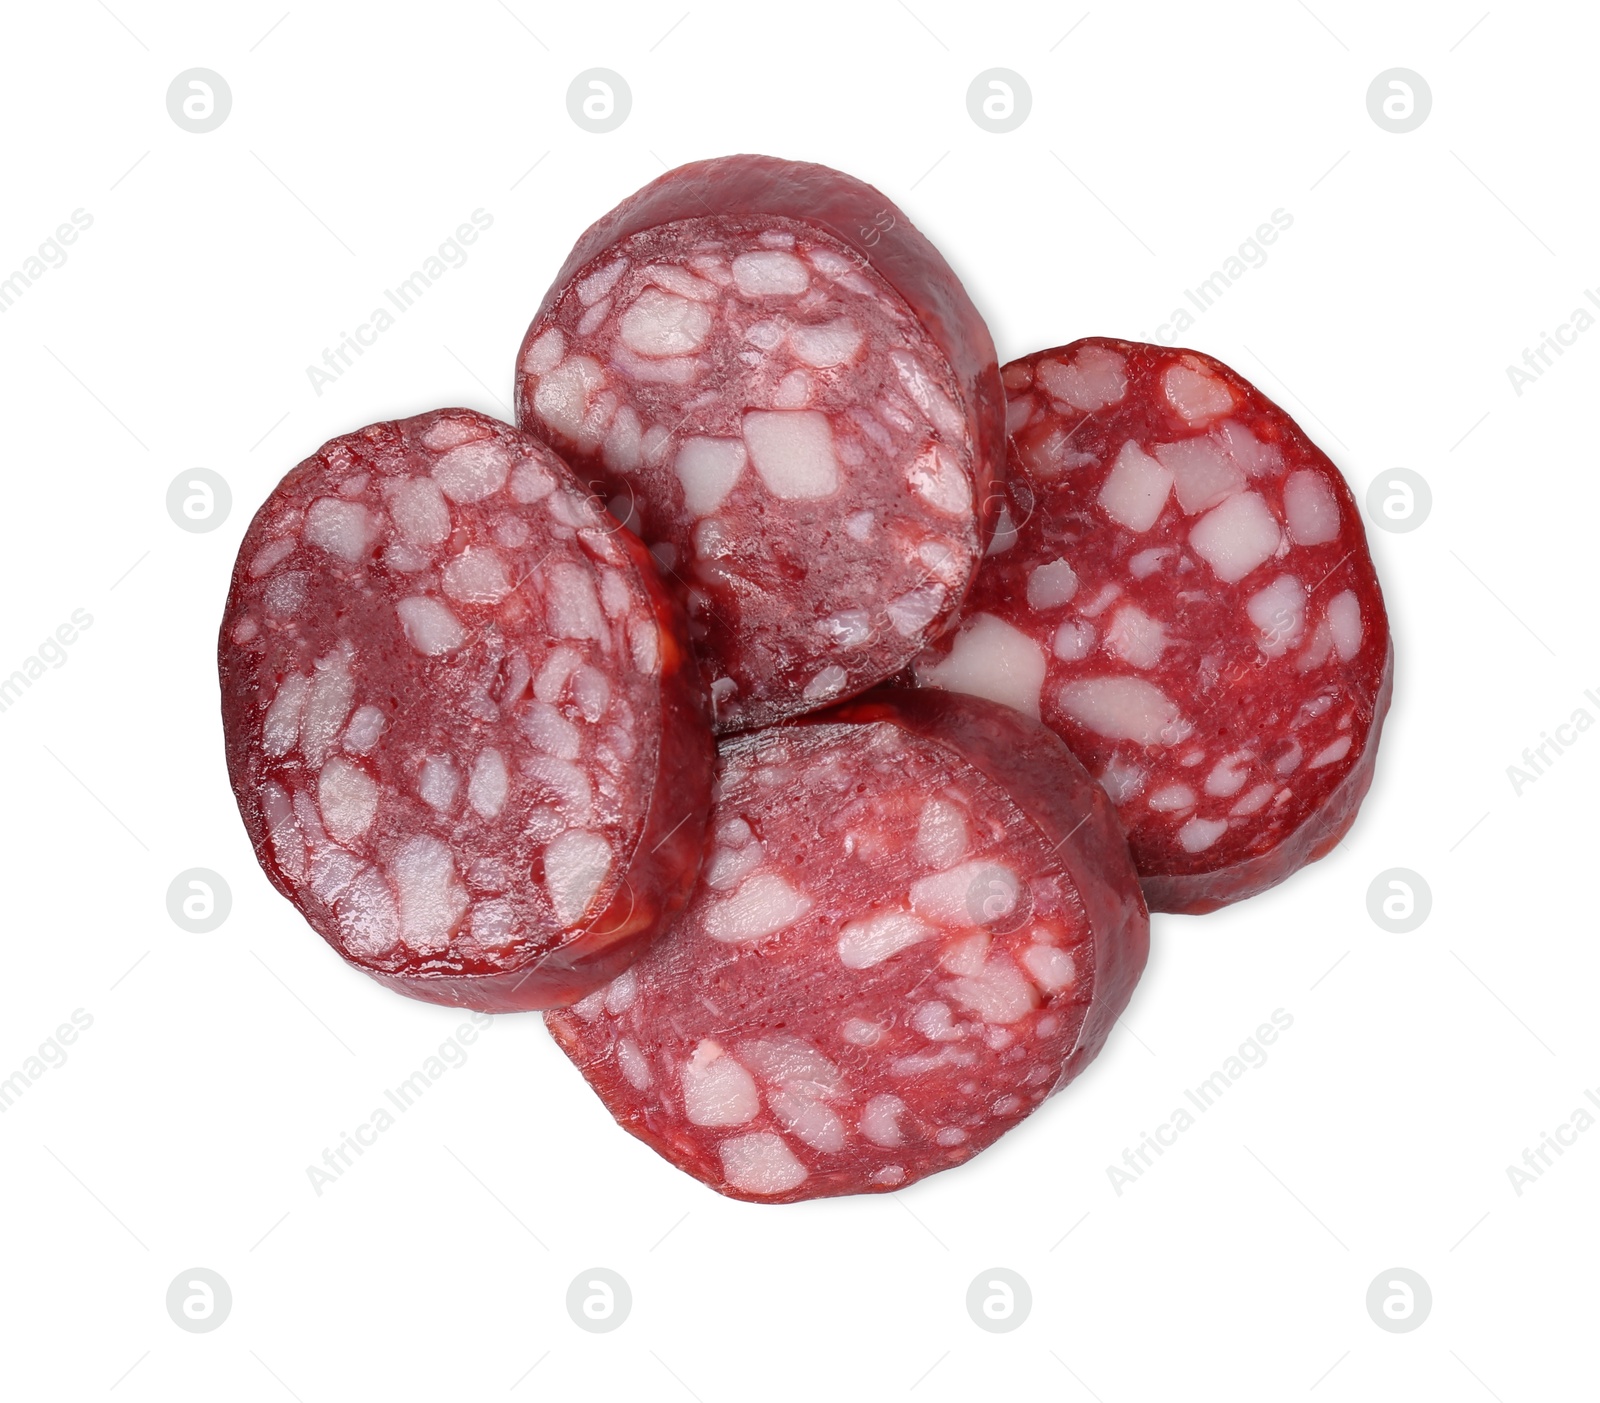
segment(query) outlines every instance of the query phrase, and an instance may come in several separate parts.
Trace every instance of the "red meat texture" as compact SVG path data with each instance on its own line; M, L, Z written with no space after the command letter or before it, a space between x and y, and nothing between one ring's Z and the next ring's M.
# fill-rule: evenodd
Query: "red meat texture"
M645 541L682 591L722 732L767 725L858 693L897 672L953 620L976 573L997 512L1003 455L1002 399L992 339L946 262L878 190L825 167L743 155L691 165L666 174L588 230L572 253L525 336L517 367L518 423L555 446Z
M251 523L237 560L218 645L228 771L243 818L265 873L345 959L393 988L425 1000L491 1010L544 1008L579 997L617 974L686 898L698 866L714 756L705 706L679 613L645 552L542 444L470 410L442 410L335 438L285 477Z
M926 650L913 666L918 683L988 696L1040 718L1066 741L1112 795L1153 910L1201 913L1266 889L1330 850L1351 824L1371 780L1392 678L1392 648L1384 604L1356 504L1341 474L1286 413L1222 363L1193 351L1094 338L1027 356L1004 367L1013 460L1007 509L958 630Z
M608 987L546 1021L617 1121L676 1165L722 1194L764 1203L893 1190L967 1160L1035 1110L1093 1057L1128 1000L1148 951L1148 917L1120 828L1104 795L1056 737L1012 710L978 699L900 689L723 743L707 863L691 903L672 932Z

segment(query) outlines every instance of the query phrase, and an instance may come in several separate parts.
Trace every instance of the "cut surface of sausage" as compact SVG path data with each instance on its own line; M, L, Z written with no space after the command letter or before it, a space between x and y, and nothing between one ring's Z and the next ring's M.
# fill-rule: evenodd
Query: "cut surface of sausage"
M899 670L950 623L974 576L998 509L1003 453L1002 398L991 338L950 267L899 211L871 186L825 167L741 155L678 168L636 194L582 236L525 335L517 366L518 423L555 446L645 540L683 591L694 643L706 667L719 731L762 726L858 693Z
M285 477L254 518L239 552L218 644L229 778L260 863L274 884L345 959L395 989L430 1001L493 1010L544 1008L577 998L620 972L687 895L697 869L713 760L706 708L678 611L646 554L543 444L470 410L442 410L336 437Z
M1124 823L1152 911L1204 912L1264 890L1330 850L1351 824L1371 779L1392 681L1392 646L1383 600L1356 505L1342 475L1287 414L1224 364L1196 352L1097 338L1027 356L1004 367L1012 457L1007 509L958 630L933 645L913 666L919 684L992 697L1038 717L1064 738L1109 792Z
M1105 795L1055 736L1027 718L982 699L905 689L877 692L812 717L723 741L706 865L690 904L672 931L610 985L545 1021L620 1124L718 1193L763 1202L892 1190L967 1160L1026 1116L1093 1058L1128 1000L1148 953L1148 918L1120 827Z

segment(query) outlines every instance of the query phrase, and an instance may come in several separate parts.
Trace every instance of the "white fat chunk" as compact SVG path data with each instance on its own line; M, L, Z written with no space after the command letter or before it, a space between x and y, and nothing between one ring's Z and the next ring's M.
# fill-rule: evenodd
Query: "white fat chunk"
M870 614L864 609L856 608L842 611L815 622L814 629L840 648L854 648L867 641L872 633Z
M840 960L848 969L864 969L876 966L900 951L929 938L935 933L933 928L909 913L902 911L884 911L854 922L847 923L841 930L837 945Z
M1353 743L1351 735L1345 734L1337 738L1312 757L1307 768L1318 768L1334 763L1343 758L1351 749Z
M813 1097L832 1097L844 1089L844 1082L837 1066L811 1044L800 1038L778 1034L742 1044L738 1049L740 1058L766 1082L787 1087Z
M518 717L520 729L534 749L564 761L578 760L582 748L580 732L577 727L549 703L536 700L527 704Z
M495 748L485 748L475 759L468 783L468 803L481 818L490 819L496 818L504 807L509 785L509 774L503 754Z
M982 921L1002 918L1014 910L1021 893L1021 881L1011 868L991 858L974 860L915 881L910 888L910 904L918 914L947 927L970 927Z
M1178 744L1192 732L1192 725L1184 720L1177 705L1151 682L1141 678L1121 676L1078 679L1062 686L1058 703L1072 720L1107 739L1132 741L1147 746Z
M1112 756L1099 778L1099 783L1116 805L1124 804L1139 793L1147 777L1145 770L1117 756Z
M682 442L675 459L674 467L683 489L686 508L695 516L702 517L717 511L735 486L746 465L747 456L744 443L737 439L693 437Z
M397 889L401 932L406 943L420 953L439 953L447 948L451 930L468 906L468 894L457 878L452 855L444 843L430 836L415 836L401 845L392 858L390 875Z
M938 662L918 666L919 680L944 689L983 697L1007 705L1037 718L1040 714L1040 696L1048 663L1038 642L995 615L981 612L971 615L954 640L948 656Z
M497 440L489 439L461 445L442 456L432 467L432 477L445 495L455 502L465 503L479 502L494 494L505 484L512 462L512 451Z
M874 523L874 514L869 508L852 514L844 522L846 532L852 539L864 543L870 539Z
M1347 662L1353 659L1360 650L1363 634L1363 628L1359 603L1353 591L1345 590L1336 595L1327 605L1326 617L1332 636L1333 645L1340 659Z
M780 1135L773 1132L755 1132L726 1139L719 1148L725 1179L730 1186L746 1193L772 1195L787 1192L799 1186L808 1177L807 1172Z
M583 665L581 654L563 643L557 646L548 656L533 684L534 694L541 702L554 703L558 701L569 679Z
M747 842L739 846L714 848L707 860L702 875L705 885L716 891L732 891L747 876L762 865L764 851L760 842Z
M361 837L371 825L378 806L379 786L363 769L335 755L323 765L318 778L318 804L323 824L328 833L336 842L348 845Z
M951 1008L947 1003L935 1000L921 1003L912 1012L909 1022L912 1029L930 1041L959 1041L964 1035L964 1031L954 1020Z
M885 607L885 613L898 634L908 638L916 637L922 633L946 605L946 591L940 584L930 584L909 591L892 599Z
M606 432L602 447L602 457L606 466L614 471L626 474L636 471L642 462L642 427L638 414L631 406L623 405L616 412Z
M1274 783L1264 782L1251 788L1228 812L1233 816L1247 816L1260 810L1270 799L1275 789Z
M1283 468L1282 451L1275 446L1263 443L1243 423L1230 419L1222 423L1213 431L1229 456L1251 477L1274 475Z
M605 990L603 1000L605 1011L615 1016L625 1013L636 1001L638 993L638 984L636 972L630 968L617 977Z
M583 829L572 829L558 835L545 848L543 858L545 887L557 917L563 927L570 927L582 917L610 872L613 858L611 846L602 835Z
M1180 827L1177 833L1178 842L1185 852L1196 853L1208 849L1219 839L1229 826L1228 820L1193 817Z
M530 457L518 464L511 475L510 492L513 499L520 504L529 504L541 500L554 490L555 482L553 477L543 466Z
M937 870L946 869L966 855L969 845L968 828L962 808L945 800L934 798L923 803L919 818L914 850L920 862Z
M524 373L542 376L559 364L565 353L566 343L561 329L551 326L532 342L524 356L523 367Z
M1078 587L1078 579L1070 564L1064 559L1057 559L1037 566L1029 574L1026 590L1027 602L1033 610L1047 610L1064 604L1072 598Z
M637 1090L643 1091L652 1084L653 1079L648 1062L638 1045L633 1039L624 1037L617 1045L617 1055L619 1067L628 1083Z
M349 655L341 649L318 661L306 705L300 719L299 736L300 749L311 767L319 767L332 749L350 711L354 692L354 680L351 673Z
M1298 643L1303 633L1306 610L1306 594L1303 586L1296 576L1284 574L1250 597L1246 604L1246 613L1261 635L1257 645L1265 657L1279 657Z
M555 800L567 820L576 824L588 823L593 813L593 789L587 774L575 764L545 755L534 755L521 761L521 770L525 776L544 787Z
M771 402L774 408L789 409L803 408L810 402L812 391L812 382L810 377L805 371L796 369L784 376L774 387Z
M510 902L501 897L478 903L473 909L469 925L471 936L479 945L491 949L503 949L513 941L518 931L518 923L514 908Z
M1204 781L1204 792L1213 797L1230 797L1244 787L1249 775L1248 763L1251 757L1249 752L1237 752L1219 759Z
M463 604L497 604L512 590L503 559L491 546L471 546L445 564L442 573L443 590L451 598Z
M1233 405L1233 394L1225 384L1211 376L1182 365L1173 365L1163 374L1163 388L1168 402L1187 423L1202 426L1231 412Z
M889 353L903 388L934 428L952 442L961 442L965 432L965 420L946 394L936 385L919 359L907 350L895 349Z
M840 1026L840 1034L846 1042L856 1046L869 1046L875 1044L882 1036L882 1028L877 1024L852 1016L844 1020Z
M936 511L952 516L966 516L972 509L971 484L958 463L938 444L932 442L906 468L907 483Z
M320 498L312 503L306 514L304 530L305 540L328 553L351 563L357 563L365 556L377 533L377 525L371 513L361 504L333 498Z
M304 880L306 855L304 836L288 795L280 785L269 782L263 786L260 794L262 807L274 856L283 872L295 883Z
M251 578L258 578L268 573L295 551L298 543L293 537L282 537L262 547L251 560L249 571Z
M1165 786L1153 792L1147 799L1147 805L1153 812L1177 812L1193 807L1196 802L1195 792L1186 785L1174 784Z
M605 624L591 571L580 564L568 562L552 566L545 600L549 630L558 638L602 640L605 635Z
M1290 475L1284 486L1284 510L1291 539L1298 545L1307 546L1331 542L1337 538L1339 527L1339 513L1332 490L1318 473L1308 470L1299 470Z
M355 876L339 897L335 909L341 937L349 953L359 956L376 956L389 952L400 939L401 923L394 895L381 873L375 868L367 867Z
M630 653L635 669L643 675L652 676L658 672L660 665L660 643L658 627L651 619L637 619L630 625L629 636Z
M273 699L263 723L262 742L264 753L271 757L282 756L294 747L298 738L301 717L311 690L311 678L294 673L284 679Z
M763 939L789 926L811 908L812 900L774 872L757 872L749 877L728 897L707 904L702 915L702 928L710 938L726 943L738 943Z
M786 1131L813 1149L826 1153L837 1153L843 1149L846 1141L845 1125L836 1113L824 1104L794 1091L778 1091L769 1095L769 1105Z
M795 411L750 411L743 417L743 437L751 459L767 490L777 497L787 500L807 500L830 496L839 486L839 468L829 418L815 410Z
M385 714L377 706L368 705L358 708L352 716L345 730L343 742L344 748L352 753L362 755L368 753L376 743L386 723Z
M1054 398L1080 411L1094 411L1121 401L1127 391L1126 360L1120 353L1105 347L1087 346L1079 350L1069 364L1046 358L1035 367L1035 380Z
M1094 647L1097 636L1094 628L1089 623L1070 620L1063 620L1054 633L1051 649L1056 657L1064 661L1078 661L1088 656Z
M686 1116L692 1124L709 1127L746 1124L758 1114L761 1104L759 1091L749 1071L710 1040L702 1040L682 1070L681 1081Z
M1131 440L1123 445L1098 495L1098 501L1112 520L1132 531L1141 533L1153 526L1159 517L1173 485L1173 474Z
M1074 982L1076 974L1075 961L1069 952L1050 945L1033 944L1022 953L1022 963L1037 986L1047 994L1056 994L1070 987Z
M802 694L804 700L814 703L822 702L838 694L844 688L849 676L844 668L836 664L830 664L819 671L807 684Z
M906 1109L903 1101L893 1095L879 1094L870 1098L862 1108L858 1122L862 1134L873 1143L886 1148L894 1148L903 1143L904 1137L897 1122L899 1117Z
M703 346L712 324L712 311L701 302L692 301L655 287L646 287L620 318L619 333L621 341L629 350L646 357L670 357L691 354Z
M453 761L447 756L441 755L426 756L419 772L418 791L424 802L442 815L447 813L453 808L460 786L461 778L460 773Z
M1235 583L1275 555L1282 541L1281 529L1264 499L1254 492L1244 492L1227 499L1200 519L1190 532L1189 544L1224 583Z
M1106 646L1115 654L1133 667L1144 669L1152 668L1158 663L1167 644L1165 629L1161 622L1136 606L1126 605L1115 611L1105 635Z
M1176 496L1185 515L1193 515L1215 506L1242 488L1246 481L1245 475L1225 454L1217 442L1210 438L1198 437L1182 441L1154 446L1153 453L1162 465L1173 473Z
M842 317L820 325L792 327L788 333L789 346L797 359L814 368L829 368L847 363L855 357L863 342L863 332L847 318Z
M406 541L418 548L436 547L448 537L451 527L449 508L437 484L429 478L411 478L393 484L388 493L389 509L399 531Z
M775 251L741 253L732 261L732 273L739 292L745 297L794 296L806 291L809 285L809 273L804 263L791 253Z
M699 277L682 266L668 263L657 263L644 268L642 277L679 296L702 302L714 300L718 295L718 289L715 284Z
M628 267L626 259L619 258L588 276L579 283L577 289L579 298L584 306L591 306L610 293Z
M599 363L587 356L573 355L541 378L535 390L534 409L547 426L568 439L579 440L591 397L603 388L605 381L604 373Z
M977 974L954 979L941 986L941 990L960 1006L987 1023L1005 1025L1017 1022L1040 1003L1038 991L1004 954L994 953L987 959Z
M584 720L592 724L600 720L607 708L611 693L611 685L604 673L586 664L575 673L572 682L573 697Z
M465 642L466 634L459 621L443 602L427 596L412 596L398 602L396 608L407 639L418 652L428 656L439 656L450 652Z
M1136 580L1144 579L1162 567L1164 560L1175 553L1175 547L1153 547L1137 553L1129 559L1128 563L1130 575Z

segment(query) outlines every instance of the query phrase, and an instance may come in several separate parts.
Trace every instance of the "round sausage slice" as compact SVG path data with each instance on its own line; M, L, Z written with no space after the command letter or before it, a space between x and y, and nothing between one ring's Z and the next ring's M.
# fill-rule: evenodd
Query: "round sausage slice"
M581 996L619 973L686 898L698 866L713 760L708 718L679 615L645 550L581 487L553 451L507 426L467 410L442 410L336 437L285 477L255 516L241 546L220 633L219 666L228 768L245 826L268 878L346 960L394 989L430 1001L494 1011L553 1007Z
M735 156L677 168L637 193L587 231L567 259L524 338L517 366L518 423L554 445L643 537L686 595L693 642L706 664L719 731L763 726L855 694L897 672L950 623L973 579L999 507L1003 406L993 341L945 259L878 190L833 169L757 156Z
M1340 472L1285 412L1224 364L1196 352L1096 338L1030 355L1005 367L1013 457L1009 507L957 632L934 645L914 665L920 683L988 696L1037 716L1064 738L1110 793L1126 828L1151 910L1201 913L1265 890L1329 851L1349 827L1370 784L1392 685L1392 650L1384 603L1357 507Z
M893 1190L969 1159L1037 1108L1095 1056L1128 1000L1148 953L1148 918L1122 832L1106 796L1054 735L1014 711L977 698L903 690L875 693L808 719L723 741L708 860L690 905L673 930L606 989L547 1017L547 1024L618 1122L674 1164L722 1194L764 1203Z

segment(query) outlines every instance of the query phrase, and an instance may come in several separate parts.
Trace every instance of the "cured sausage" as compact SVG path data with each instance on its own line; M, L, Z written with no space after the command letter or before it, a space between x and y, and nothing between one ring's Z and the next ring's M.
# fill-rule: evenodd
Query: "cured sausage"
M719 731L763 726L855 694L897 672L951 622L972 581L998 512L1003 453L1003 400L991 337L950 267L901 212L873 187L825 167L744 155L681 166L638 192L582 235L530 325L517 360L518 423L555 446L640 534L684 591L693 641L705 664Z
M698 867L713 761L708 714L678 612L646 553L574 479L554 452L510 427L467 410L442 410L336 437L285 477L254 518L238 555L218 643L223 722L231 783L258 859L269 878L343 958L393 989L429 1001L494 1011L549 1007L581 996L619 973L686 898Z
M969 1159L1030 1113L1093 1059L1128 1000L1148 954L1148 918L1122 832L1106 796L1056 737L1019 713L981 699L904 689L877 692L812 717L723 741L707 863L690 904L672 931L605 989L546 1017L554 1036L622 1126L709 1187L736 1198L767 1202L893 1190Z
M1096 338L1029 355L1004 367L1013 460L1008 508L957 632L933 645L913 666L917 682L998 699L1042 720L1066 740L1117 803L1152 911L1205 912L1264 890L1329 851L1349 827L1372 779L1381 725L1392 690L1392 648L1384 604L1356 504L1341 474L1286 413L1228 367L1197 352Z

